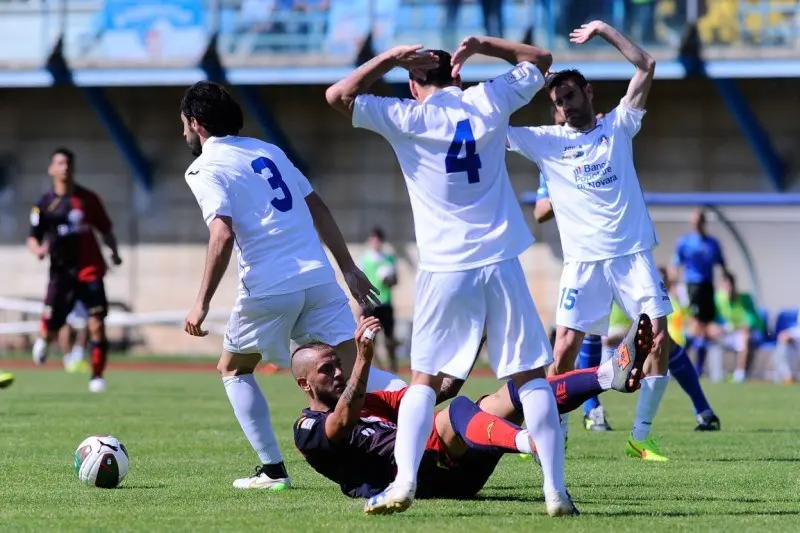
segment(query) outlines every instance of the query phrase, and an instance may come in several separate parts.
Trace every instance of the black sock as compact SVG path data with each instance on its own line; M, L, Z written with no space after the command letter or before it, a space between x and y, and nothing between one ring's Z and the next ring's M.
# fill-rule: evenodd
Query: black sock
M288 474L283 462L273 464L262 464L261 472L265 474L269 477L273 479L287 478Z

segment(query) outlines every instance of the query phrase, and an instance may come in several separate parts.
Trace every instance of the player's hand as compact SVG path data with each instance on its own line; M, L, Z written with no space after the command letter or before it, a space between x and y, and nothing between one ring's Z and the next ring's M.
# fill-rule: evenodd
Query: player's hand
M480 41L477 37L469 36L464 39L456 50L452 55L451 60L452 70L451 75L454 79L458 76L463 65L468 59L479 52L480 48Z
M387 52L397 66L401 67L411 72L416 75L420 75L424 71L429 69L436 68L439 64L439 57L432 52L428 51L423 51L424 45L416 45L408 46L404 45L392 48Z
M364 273L359 269L354 267L344 273L344 278L352 296L360 305L363 309L370 309L380 304L380 301L377 296L380 292L376 287L372 285Z
M186 317L184 329L189 335L199 337L204 337L208 335L208 331L202 329L202 325L208 313L209 309L201 304L195 304Z
M45 259L47 256L49 251L49 247L47 243L46 243L41 246L37 249L36 256L40 261Z
M570 34L570 42L577 44L583 44L591 40L592 38L601 33L606 24L602 21L597 20L583 25L578 29L573 30Z
M374 353L374 337L382 330L380 322L376 317L362 317L359 318L359 323L354 335L357 346L358 355L370 361Z
M115 266L119 266L122 264L122 260L118 253L116 252L112 252L111 256L111 260L112 262Z

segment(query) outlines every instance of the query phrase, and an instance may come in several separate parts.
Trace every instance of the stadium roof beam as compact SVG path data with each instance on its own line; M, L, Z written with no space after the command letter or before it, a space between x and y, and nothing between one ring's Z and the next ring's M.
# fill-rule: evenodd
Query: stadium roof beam
M256 86L250 85L233 85L241 97L245 107L255 119L266 139L279 146L300 171L307 175L309 167L306 161L293 146L269 107L260 97ZM208 46L201 60L200 67L205 73L208 80L223 84L229 84L227 73L219 58L217 51L217 43L218 35L214 34L209 41Z
M134 137L104 93L102 89L98 87L81 86L80 88L90 105L95 111L122 155L136 180L145 192L149 193L153 188L152 170L151 166L143 154ZM54 85L64 85L75 86L72 72L63 55L63 37L58 40L48 58L46 66L53 79Z
M785 190L785 179L787 168L783 160L734 79L727 77L711 77L706 67L706 63L702 56L700 39L697 30L696 24L689 24L679 54L679 60L684 66L687 77L704 77L711 80L753 150L773 188L779 192Z

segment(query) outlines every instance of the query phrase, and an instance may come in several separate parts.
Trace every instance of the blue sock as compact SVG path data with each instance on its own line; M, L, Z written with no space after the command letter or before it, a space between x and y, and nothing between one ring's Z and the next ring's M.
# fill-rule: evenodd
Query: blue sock
M684 348L677 346L670 355L669 364L669 372L690 398L694 406L696 415L711 408L705 396L700 383L698 374L692 364Z
M577 367L580 369L592 368L600 365L602 356L602 340L600 336L592 335L587 335L584 340L579 353ZM585 415L588 415L591 410L600 406L599 398L595 396L583 403L583 410Z
M704 371L704 366L706 358L707 352L707 342L705 338L701 337L696 337L693 342L693 347L695 348L697 357L696 368L696 372L698 376L702 376Z

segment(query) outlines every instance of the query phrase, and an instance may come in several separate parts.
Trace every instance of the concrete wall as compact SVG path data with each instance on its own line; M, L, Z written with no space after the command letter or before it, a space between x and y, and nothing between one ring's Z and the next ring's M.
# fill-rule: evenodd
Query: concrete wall
M6 171L6 188L0 187L0 274L3 280L0 295L32 297L42 295L46 266L36 263L20 245L26 235L29 206L49 184L45 171L50 150L64 143L76 152L80 181L103 195L123 246L126 264L108 277L109 297L130 303L137 311L189 308L202 272L206 229L182 175L192 158L183 142L178 109L182 88L109 89L109 95L154 165L156 187L148 212L137 216L132 206L138 193L120 154L78 90L61 88L0 91L0 159ZM411 316L415 257L412 220L406 193L394 155L385 141L371 133L352 129L346 120L324 106L323 87L274 87L261 90L298 150L311 166L309 177L331 207L354 252L371 225L382 225L401 256L401 284L396 293L401 316ZM655 84L645 125L636 142L637 166L646 191L763 191L769 188L754 154L709 83L696 81L661 81ZM771 306L783 306L800 301L788 267L788 254L800 244L793 210L762 209L746 211L746 240L755 247L765 302ZM800 84L797 80L741 81L741 85L754 110L793 169L790 181L797 184L796 148L800 139L800 126L793 112L800 102ZM522 256L531 289L545 320L551 320L561 266L545 241ZM217 350L218 340L185 342L180 334L168 328L148 328L147 337L155 351ZM686 212L666 209L656 216L664 245L658 251L659 260L666 260ZM519 192L537 187L537 169L513 154L508 158L512 179ZM601 83L596 86L597 110L610 110L625 92L624 83ZM513 118L516 124L547 123L547 105L542 96ZM216 302L222 306L232 303L234 271L230 271ZM248 119L244 134L259 136L254 123ZM734 264L744 275L743 260L732 250ZM546 238L553 230L534 227L536 235Z

